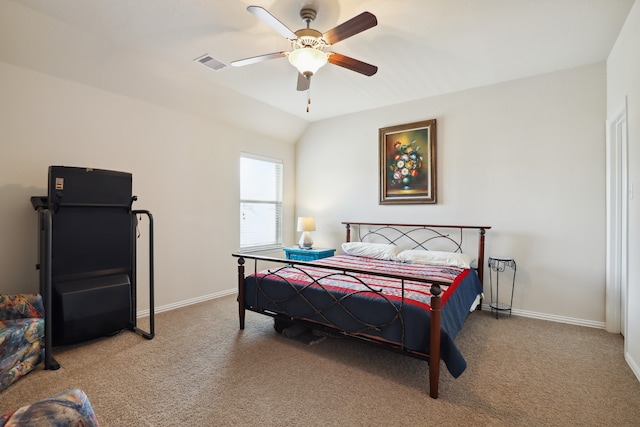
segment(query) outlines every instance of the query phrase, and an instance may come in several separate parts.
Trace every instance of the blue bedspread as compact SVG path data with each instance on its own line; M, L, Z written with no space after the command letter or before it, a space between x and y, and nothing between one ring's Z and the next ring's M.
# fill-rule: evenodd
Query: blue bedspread
M245 304L249 308L261 309L334 327L353 334L371 337L393 344L407 351L425 355L429 353L430 285L424 283L406 280L391 279L367 274L347 275L322 267L326 266L357 269L435 280L446 285L442 286L441 347L441 357L452 376L457 377L466 369L466 362L454 341L462 326L476 297L482 293L482 287L475 270L436 266L428 266L344 255L340 255L315 261L313 266L285 266L259 272L246 278Z

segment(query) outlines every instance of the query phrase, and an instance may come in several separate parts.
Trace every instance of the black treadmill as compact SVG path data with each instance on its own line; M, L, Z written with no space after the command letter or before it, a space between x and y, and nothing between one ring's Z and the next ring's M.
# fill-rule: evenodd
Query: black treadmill
M48 195L31 197L32 204L38 215L40 288L45 307L45 369L56 369L60 366L51 355L51 347L72 344L113 334L127 328L149 339L154 338L153 217L149 211L132 209L137 197L132 195L132 177L130 173L89 168L50 166L48 172ZM149 237L149 279L150 331L145 331L137 327L136 290L136 234L138 226L138 214L148 217Z

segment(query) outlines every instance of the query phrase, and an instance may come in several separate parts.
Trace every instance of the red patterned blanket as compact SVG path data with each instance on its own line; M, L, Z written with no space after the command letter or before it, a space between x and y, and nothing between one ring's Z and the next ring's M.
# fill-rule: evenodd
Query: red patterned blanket
M404 302L423 308L430 309L430 285L426 283L404 280L404 288L401 279L391 279L387 277L366 274L350 275L344 275L335 271L318 267L304 266L304 269L298 268L285 268L277 271L277 276L297 285L313 285L318 284L328 290L351 294L358 292L364 296L368 293L382 294L392 301L401 301L404 292ZM357 269L380 273L437 281L441 285L442 293L442 305L444 306L459 284L470 271L458 268L412 264L346 255L339 255L314 261L316 264L348 269ZM272 275L264 271L258 274L261 278Z

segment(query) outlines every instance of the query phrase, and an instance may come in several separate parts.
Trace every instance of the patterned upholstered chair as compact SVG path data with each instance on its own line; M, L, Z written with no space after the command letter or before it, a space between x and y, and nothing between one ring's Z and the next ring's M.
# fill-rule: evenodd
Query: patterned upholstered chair
M44 309L42 297L38 294L19 294L15 295L0 295L0 390L4 389L31 370L44 359Z
M16 410L0 416L0 427L33 426L52 426L50 427L68 426L98 427L99 424L91 404L85 392L79 389L72 389L46 399L41 400L20 408Z

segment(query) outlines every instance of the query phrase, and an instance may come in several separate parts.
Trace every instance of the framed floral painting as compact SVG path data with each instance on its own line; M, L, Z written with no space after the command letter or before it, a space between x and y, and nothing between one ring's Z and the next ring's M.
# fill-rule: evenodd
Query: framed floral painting
M388 127L379 129L380 171L380 195L379 204L431 204L436 203L436 119Z

